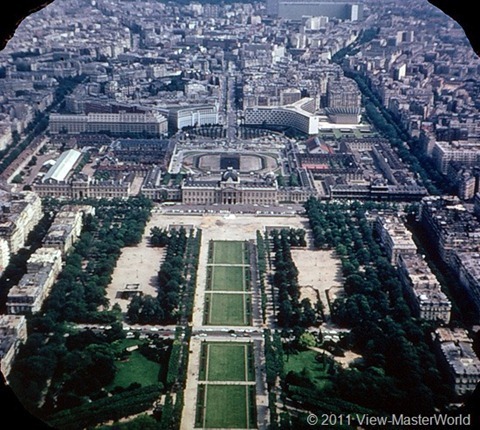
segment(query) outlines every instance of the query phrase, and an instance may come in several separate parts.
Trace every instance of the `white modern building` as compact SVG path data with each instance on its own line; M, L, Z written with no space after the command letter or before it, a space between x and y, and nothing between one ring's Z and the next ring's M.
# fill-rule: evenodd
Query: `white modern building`
M324 16L330 18L355 21L363 19L363 4L357 0L357 2L337 0L267 0L267 15L293 20L300 20L304 16Z
M213 125L219 123L218 105L200 105L198 106L189 106L170 108L168 110L168 123L170 130L175 131L180 130L186 127L190 127L201 126L209 124Z
M245 125L261 126L266 128L271 127L291 127L296 129L301 132L309 135L318 134L319 128L319 116L314 114L315 108L315 102L313 98L303 98L292 104L283 106L263 107L250 107L245 110Z
M450 162L454 161L458 162L467 167L472 167L477 166L480 162L480 142L457 141L451 142L435 141L432 151L432 157L438 170L443 174L447 174Z

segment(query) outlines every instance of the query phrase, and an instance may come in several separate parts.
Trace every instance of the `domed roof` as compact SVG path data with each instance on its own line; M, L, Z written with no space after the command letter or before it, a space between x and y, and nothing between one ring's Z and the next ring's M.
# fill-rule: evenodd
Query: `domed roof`
M239 177L238 172L231 167L228 167L226 171L222 173L222 181L226 182L227 181L237 182L239 181Z

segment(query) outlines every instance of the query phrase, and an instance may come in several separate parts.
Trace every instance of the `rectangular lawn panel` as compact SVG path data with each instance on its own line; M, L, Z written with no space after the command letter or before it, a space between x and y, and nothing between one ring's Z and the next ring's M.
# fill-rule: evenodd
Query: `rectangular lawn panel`
M215 291L245 291L244 280L244 267L238 266L213 266L212 268L211 289Z
M248 325L249 323L246 313L245 296L244 294L232 294L210 293L210 303L209 314L207 324L212 325L235 326Z
M247 345L245 344L227 343L208 343L208 372L207 376L209 381L246 381L246 363Z
M244 242L240 241L213 241L213 264L244 264Z
M249 415L252 412L250 403L247 394L248 386L238 385L207 385L206 391L205 428L240 428L244 429L248 427Z

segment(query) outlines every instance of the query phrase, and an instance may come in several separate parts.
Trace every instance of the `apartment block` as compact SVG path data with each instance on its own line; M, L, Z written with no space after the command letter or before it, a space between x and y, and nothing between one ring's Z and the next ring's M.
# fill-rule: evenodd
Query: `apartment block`
M480 245L480 223L474 215L470 213L460 199L454 196L431 196L423 198L420 208L419 219L426 231L430 236L433 244L435 244L441 257L445 263L450 264L453 252L457 250L463 250L474 249Z
M480 362L472 347L473 342L466 331L458 328L453 330L445 328L439 328L435 331L434 338L437 354L443 364L444 371L448 376L451 384L458 396L464 395L475 390L476 386L480 381Z
M55 218L46 235L43 241L43 246L47 248L55 248L60 250L63 256L67 254L79 237L83 226L83 218L86 213L93 213L94 208L86 205L84 206L63 206L60 211L56 214Z
M375 224L376 229L389 259L392 264L396 266L399 255L401 254L405 255L407 254L411 255L417 253L417 248L412 238L410 231L406 228L404 224L398 217L391 215L383 215L377 217Z
M25 245L28 235L42 218L42 207L40 198L35 192L25 191L16 193L12 193L0 190L0 238L8 242L10 253L15 254Z
M452 306L450 301L442 290L435 275L431 271L428 265L420 254L412 254L408 255L400 254L398 258L398 272L404 289L405 295L414 315L422 319L448 324L450 320Z
M27 263L27 273L20 279L19 283L10 290L7 297L7 312L12 315L34 313L39 311L42 305L61 270L62 264L62 254L60 250L52 248L40 248L32 254Z

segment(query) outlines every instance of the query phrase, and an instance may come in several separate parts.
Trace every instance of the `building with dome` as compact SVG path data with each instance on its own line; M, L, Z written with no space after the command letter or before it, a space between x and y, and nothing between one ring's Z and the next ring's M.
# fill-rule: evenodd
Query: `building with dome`
M274 174L269 174L262 176L258 176L241 178L239 172L232 167L228 167L220 176L187 177L182 184L182 203L187 204L193 204L206 205L211 204L242 205L252 205L256 204L267 205L275 205L279 203L278 192L278 186Z

